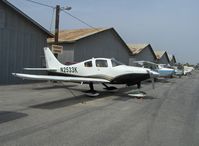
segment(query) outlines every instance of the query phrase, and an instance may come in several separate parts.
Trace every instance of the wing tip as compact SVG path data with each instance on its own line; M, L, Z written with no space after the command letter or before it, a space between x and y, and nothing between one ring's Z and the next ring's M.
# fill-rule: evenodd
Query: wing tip
M17 76L17 73L10 73L14 76Z

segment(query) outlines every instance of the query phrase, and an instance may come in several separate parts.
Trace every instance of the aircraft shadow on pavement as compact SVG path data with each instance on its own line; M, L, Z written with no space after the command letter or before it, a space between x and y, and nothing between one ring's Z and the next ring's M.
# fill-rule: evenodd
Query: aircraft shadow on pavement
M159 83L157 82L162 83L174 83L176 82L171 79L173 78L161 78L163 79L159 79L155 82Z
M40 90L53 89L66 88L66 89L70 87L74 87L78 85L50 85L48 86L38 87L34 87L33 90Z
M28 116L28 114L18 112L8 111L0 111L0 124L11 121L22 118Z
M175 83L175 81L170 78L160 78L162 79L158 79L155 81L155 85L157 83ZM144 81L143 84L147 85L152 84L151 80L147 80L149 81Z
M55 109L64 107L69 106L76 105L74 104L84 103L95 100L103 97L101 95L96 97L89 97L83 94L83 95L76 96L63 99L52 101L47 102L43 103L30 106L30 108L48 109L50 110L51 109Z
M30 108L47 109L51 110L68 106L70 106L81 103L85 103L87 102L96 100L101 98L105 98L113 95L114 93L114 96L118 97L118 98L114 100L118 100L123 101L132 99L133 97L127 95L127 93L123 93L133 89L131 88L135 88L133 87L129 88L124 87L126 88L120 88L116 91L99 91L100 95L96 97L89 97L84 94L78 96L74 96L67 98L57 100L53 101L50 101L43 103L30 106ZM147 96L142 99L155 99L155 98L148 96ZM72 89L75 90L82 91L83 93L83 90L77 89Z

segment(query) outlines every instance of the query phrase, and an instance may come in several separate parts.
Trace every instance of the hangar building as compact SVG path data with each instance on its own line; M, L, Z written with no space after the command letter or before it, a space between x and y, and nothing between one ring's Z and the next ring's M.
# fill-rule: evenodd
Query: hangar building
M1 0L0 3L0 69L1 67L0 76L0 84L12 84L24 82L20 79L16 78L11 75L12 72L21 72L23 67L42 67L42 61L43 47L47 45L47 41L46 41L48 37L53 37L53 35L48 31L36 22L21 11L6 0Z
M133 65L133 61L147 61L154 62L154 64L157 60L156 56L150 44L128 44L128 46L131 52L132 52L132 56L129 61L129 64L132 65Z
M155 51L155 52L157 59L157 63L160 64L170 64L170 61L168 55L166 51Z
M100 28L92 29L89 28L87 29L64 30L59 32L59 45L63 45L63 50L61 54L58 55L58 58L61 63L72 62L78 62L89 59L93 57L101 57L114 58L126 64L129 64L129 55L131 55L131 53L126 44L115 30L114 28L107 28L109 29ZM54 39L48 39L49 46L53 43Z
M177 63L176 59L174 55L169 55L170 63L171 66L175 65Z

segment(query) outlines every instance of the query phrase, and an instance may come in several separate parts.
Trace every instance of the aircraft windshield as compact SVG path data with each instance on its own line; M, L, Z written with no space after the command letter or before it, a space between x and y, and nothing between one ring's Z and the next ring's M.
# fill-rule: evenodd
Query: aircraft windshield
M158 69L158 65L154 63L146 61L135 61L134 63L133 61L133 66L140 67L148 68L154 70Z
M160 64L158 65L162 68L167 68L167 65L165 64Z
M144 67L144 68L148 68L154 70L158 68L158 66L157 65L152 63L145 62L143 63Z
M119 66L120 65L124 65L124 64L114 59L111 59L112 67Z

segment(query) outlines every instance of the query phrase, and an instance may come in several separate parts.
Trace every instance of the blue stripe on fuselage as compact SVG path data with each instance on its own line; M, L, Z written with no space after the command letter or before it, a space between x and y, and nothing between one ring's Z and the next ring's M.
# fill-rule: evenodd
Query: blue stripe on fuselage
M160 75L161 76L168 76L173 74L175 72L172 70L158 70L158 72Z

